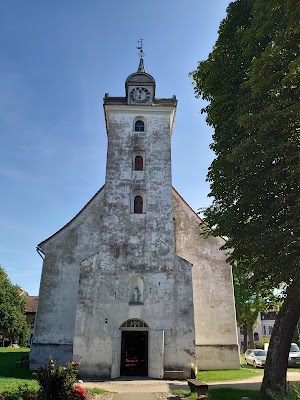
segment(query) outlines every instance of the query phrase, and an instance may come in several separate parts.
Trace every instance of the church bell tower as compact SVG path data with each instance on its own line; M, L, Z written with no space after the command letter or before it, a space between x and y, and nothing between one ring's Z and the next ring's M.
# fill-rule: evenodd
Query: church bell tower
M43 269L35 331L30 353L30 368L36 370L47 363L50 355L62 365L72 360L80 362L79 377L86 380L113 379L122 376L147 376L151 378L189 378L196 363L202 369L239 368L239 363L231 273L226 257L219 249L224 244L221 238L203 239L199 234L199 218L172 186L171 171L171 138L177 103L176 98L156 98L156 81L145 69L141 42L138 71L129 75L125 82L125 91L123 97L112 97L106 94L103 102L108 142L105 184L74 218L58 231L37 246L44 255ZM174 242L176 237L176 253Z
M104 98L104 109L108 142L105 184L102 193L102 207L96 218L100 226L97 252L81 263L74 346L74 354L82 360L81 373L88 376L95 373L115 378L121 375L142 375L154 378L163 378L168 370L182 369L184 376L190 376L190 365L195 362L195 342L191 264L175 254L174 241L174 226L171 169L171 137L177 104L176 97L159 99L155 97L155 79L144 69L143 52L141 52L138 70L127 77L125 84L125 95L121 97L112 97L106 94ZM97 357L91 352L90 343L96 344L99 351ZM98 360L102 360L100 373Z
M104 223L109 227L118 225L118 236L115 231L106 237L111 246L112 242L116 248L124 246L124 238L130 231L130 239L126 246L131 258L134 253L137 257L134 262L136 269L140 266L157 269L158 264L168 263L168 256L174 253L174 237L173 228L171 164L171 137L177 102L175 97L171 98L157 99L155 95L155 79L145 71L142 46L138 71L128 76L125 83L125 97L111 97L106 93L104 100L104 108L108 141L105 193L107 211Z

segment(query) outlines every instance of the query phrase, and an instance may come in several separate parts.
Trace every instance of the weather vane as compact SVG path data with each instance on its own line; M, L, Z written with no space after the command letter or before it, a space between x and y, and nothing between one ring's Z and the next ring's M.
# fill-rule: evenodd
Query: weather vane
M138 44L137 48L139 51L140 60L141 59L143 59L144 55L143 47L144 45L142 37L139 41L138 39Z
M145 70L143 56L144 58L143 43L143 39L141 38L142 39L138 40L138 44L137 48L139 51L139 55L140 59L139 66L137 72L141 72L143 73L147 72Z

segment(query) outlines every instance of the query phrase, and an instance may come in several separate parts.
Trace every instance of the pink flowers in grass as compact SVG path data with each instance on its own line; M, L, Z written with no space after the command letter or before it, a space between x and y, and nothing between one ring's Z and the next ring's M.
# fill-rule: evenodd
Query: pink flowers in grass
M23 400L38 400L39 398L38 394L37 392L29 391L28 390L26 386L22 387L24 388L20 387L19 389L12 392L5 391L0 394L0 400L8 400L12 399ZM21 391L23 395L18 397L18 391Z
M37 392L32 391L26 384L19 388L10 392L7 391L0 393L0 400L39 400L43 399L50 400L64 399L69 400L86 400L86 393L83 387L79 386L76 380L80 363L72 361L67 363L65 367L59 365L57 366L54 359L50 356L48 363L39 370L35 375L40 387L39 391Z

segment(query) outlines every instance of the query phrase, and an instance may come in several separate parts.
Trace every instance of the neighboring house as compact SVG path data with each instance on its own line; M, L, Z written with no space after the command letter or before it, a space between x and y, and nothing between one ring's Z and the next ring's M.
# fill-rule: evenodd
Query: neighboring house
M171 139L177 104L176 98L155 98L155 79L145 71L142 57L138 71L130 75L125 82L125 94L121 97L104 96L104 107L108 144L105 184L74 218L56 233L38 245L38 251L45 255L43 266L35 331L30 352L30 369L37 369L48 361L50 354L63 366L67 361L80 361L79 376L88 379L116 378L121 375L145 376L159 378L174 376L188 378L196 363L199 369L231 369L240 368L231 267L226 261L226 253L219 249L225 241L219 237L203 238L199 233L201 220L172 186L171 167Z
M26 309L26 320L29 325L30 325L30 329L28 337L28 343L30 346L34 334L35 320L37 309L38 300L38 296L30 296L28 293L21 289L19 289L19 294L26 297L27 302Z
M30 329L28 339L28 344L31 345L34 334L35 324L35 319L37 310L38 300L38 296L28 296L27 300L28 300L27 306L26 309L26 318L29 325L30 323Z
M254 330L254 342L257 343L266 339L269 340L271 336L272 331L278 312L275 308L271 308L266 312L259 312L258 315L257 320L257 324ZM243 333L242 329L238 327L238 338L239 344L241 349L243 349ZM248 346L246 347L249 347L249 343L248 341Z

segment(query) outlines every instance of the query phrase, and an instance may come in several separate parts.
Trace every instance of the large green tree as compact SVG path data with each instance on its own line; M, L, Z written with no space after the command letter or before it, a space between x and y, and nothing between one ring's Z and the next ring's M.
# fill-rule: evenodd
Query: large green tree
M300 208L300 83L300 24L300 3L296 0L238 0L229 4L226 17L220 25L218 39L207 60L199 62L197 69L191 74L194 81L196 94L209 103L202 111L207 113L207 121L214 129L212 148L217 156L207 172L211 190L212 204L204 213L205 220L214 227L213 234L227 236L228 240L223 247L231 250L230 261L237 260L244 271L253 273L253 279L268 287L276 286L285 281L284 301L273 329L261 392L262 399L268 399L267 389L278 390L278 384L285 383L289 347L300 313L300 226L299 222Z
M14 337L19 339L19 342L22 344L26 342L28 335L29 327L26 321L25 311L26 307L26 298L19 295L18 286L12 284L2 266L0 264L0 331L2 336L13 340Z
M252 285L252 279L253 273L245 272L239 266L237 262L232 263L233 271L233 278L236 310L237 324L243 333L243 350L245 351L248 347L248 341L250 349L255 347L253 331L258 321L258 316L259 312L265 312L272 306L277 305L279 296L276 293L272 288L261 286L260 282L255 282Z

